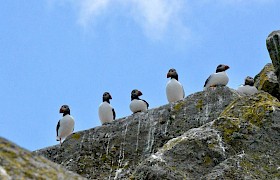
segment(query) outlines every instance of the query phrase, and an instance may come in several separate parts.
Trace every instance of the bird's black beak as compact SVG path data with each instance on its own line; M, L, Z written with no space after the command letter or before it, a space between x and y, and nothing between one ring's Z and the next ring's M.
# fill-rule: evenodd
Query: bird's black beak
M137 95L138 93L138 97L139 96L143 95L141 91L138 91Z
M167 78L171 77L170 73L168 72L167 74Z

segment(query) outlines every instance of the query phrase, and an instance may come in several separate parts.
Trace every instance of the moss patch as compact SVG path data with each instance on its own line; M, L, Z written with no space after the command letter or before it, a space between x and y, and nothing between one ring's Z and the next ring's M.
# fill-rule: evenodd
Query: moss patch
M39 156L35 155L30 152L15 145L11 143L4 139L0 138L0 149L1 165L6 171L8 175L12 177L12 179L57 179L59 176L63 179L78 179L78 178L82 179L81 177L69 172L65 170L59 166ZM1 174L0 175L0 179L2 179Z
M183 100L182 102L178 102L174 107L175 108L173 108L175 112L177 112L182 109L182 108L185 104L185 103Z
M280 108L280 102L274 97L267 93L259 93L254 96L249 96L244 98L240 98L231 103L221 114L219 120L215 122L215 126L223 133L223 139L228 143L235 139L247 139L250 134L254 134L254 132L263 127L267 123L272 123L267 120L267 118L272 111L276 108Z
M206 166L210 166L212 163L212 158L208 156L205 156L203 162L204 160L204 162Z
M234 121L236 121L236 125L240 123L237 122L241 120L239 119L248 121L254 125L261 127L263 124L266 118L265 117L276 108L280 108L280 102L275 98L267 93L259 93L255 96L247 97L245 98L241 98L236 100L232 103L221 113L220 117L226 117L231 119Z
M72 137L74 139L78 140L82 137L80 136L82 135L76 133L72 134L71 138Z
M203 104L203 100L199 99L201 100L198 100L195 107L199 110L202 110Z
M269 72L273 71L274 72L275 70L273 65L271 64L266 66L265 67L265 68L261 71L259 75L254 78L257 79L255 78L260 77L260 81L259 88L263 87L266 82L267 80L268 82L268 77L266 73Z
M243 171L247 173L248 174L252 174L252 175L261 179L273 179L277 177L278 177L277 180L280 176L280 173L278 169L277 171L278 166L274 165L279 163L276 163L274 158L268 157L261 154L257 154L253 153L255 154L250 154L250 156L245 156L244 158L240 159L239 164Z

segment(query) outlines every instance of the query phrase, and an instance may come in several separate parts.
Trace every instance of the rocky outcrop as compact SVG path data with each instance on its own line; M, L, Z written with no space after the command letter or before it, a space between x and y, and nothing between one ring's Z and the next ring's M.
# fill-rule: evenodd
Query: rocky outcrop
M210 88L206 91L195 93L180 101L149 110L144 113L137 113L117 120L110 124L74 133L66 138L62 144L38 150L32 153L22 149L4 139L0 139L0 179L84 179L78 175L91 179L103 179L162 180L201 179L205 180L212 179L280 179L280 101L279 83L280 79L280 48L279 41L280 31L274 31L267 39L267 47L273 64L267 64L264 68L255 78L255 86L261 91L251 96L242 96L235 91L227 87ZM60 165L69 170L77 173L80 175L64 170ZM56 163L49 162L46 158Z
M266 41L267 48L271 59L273 64L275 68L275 73L278 78L279 85L280 83L280 31L273 31L268 37Z
M61 166L50 161L43 157L37 155L21 148L5 139L0 137L0 179L6 180L19 179L72 179L79 180L86 179L72 172L68 171Z
M175 141L178 137L187 135L185 133L195 131L205 124L212 122L219 117L221 113L231 102L239 97L237 92L226 87L219 87L214 90L210 89L206 91L193 94L181 101L152 109L145 113L138 113L115 121L111 124L75 133L70 136L63 142L62 146L56 146L50 147L36 151L36 153L42 155L51 160L66 167L69 170L76 172L85 177L93 179L108 179L112 178L121 179L127 179L135 176L139 165L154 154L171 141ZM177 178L186 176L187 174L173 173L171 166L160 167L169 171L163 171L163 176L170 177L176 176ZM194 153L191 157L183 157L174 161L174 165L177 163L190 160L196 156L201 158L204 153L201 146L201 152ZM212 157L218 158L219 162L225 159L225 156L221 156L218 152L213 156L209 156L209 161L212 161ZM214 134L208 134L209 138L218 136ZM181 149L192 148L187 146ZM218 141L222 143L222 138Z
M280 134L280 104L278 100L267 93L259 93L255 95L239 98L233 101L221 114L217 119L198 128L191 129L182 135L169 141L155 153L149 157L139 165L130 178L135 179L216 179L280 179L280 173L279 166L280 160L279 156Z
M111 124L75 133L68 137L61 146L50 147L36 151L36 153L44 156L53 161L62 165L68 169L90 179L151 179L155 180L168 179L176 180L187 179L280 179L280 173L280 103L276 98L263 91L251 96L240 96L233 90L225 87L218 88L196 93L181 101L152 109L145 113L139 113L117 120Z
M148 179L157 180L168 179L172 180L193 179L280 179L280 104L278 100L280 96L279 84L280 80L280 48L279 41L280 31L274 31L267 39L267 46L273 65L269 62L255 78L255 86L261 91L251 96L241 96L235 91L226 87L219 87L190 95L183 100L152 109L145 113L139 113L117 120L110 124L72 134L60 145L49 147L36 151L37 154L42 155L52 161L62 165L69 170L76 172L84 177L91 179Z
M60 145L49 147L36 151L37 154L42 155L52 161L62 165L69 170L76 172L84 177L91 179L148 179L157 180L168 179L172 180L193 179L280 179L280 107L279 74L280 70L279 43L279 31L271 34L267 40L267 45L274 67L270 62L255 78L255 85L260 91L252 96L241 96L236 91L226 87L219 87L190 95L183 100L156 108L144 113L139 113L117 120L110 124L83 131L77 132L71 135Z
M265 65L265 66L258 75L255 76L255 86L256 86L258 90L262 90L269 93L270 94L279 99L280 99L280 93L279 84L277 78L277 77L275 74L275 69L273 65L274 64L269 63Z

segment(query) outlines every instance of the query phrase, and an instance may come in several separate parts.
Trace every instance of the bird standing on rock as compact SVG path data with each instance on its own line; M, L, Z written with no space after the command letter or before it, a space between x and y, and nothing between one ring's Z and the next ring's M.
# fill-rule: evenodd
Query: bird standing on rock
M149 106L149 104L144 100L139 98L142 94L142 92L136 89L135 89L133 90L132 90L131 94L131 98L130 109L133 113L142 112L148 111L147 110Z
M69 135L74 131L74 123L75 125L74 119L70 114L70 109L68 105L62 105L60 109L59 113L63 113L63 115L62 119L59 120L56 129L57 137L57 141L60 141L60 145L62 140L62 139L66 138Z
M252 77L248 76L245 78L245 82L244 85L239 86L241 87L238 87L237 91L242 94L249 95L250 95L254 94L258 92L257 88L254 85L254 79Z
M178 80L178 74L175 69L173 69L173 68L169 70L167 74L167 78L171 78L168 82L166 86L166 92L167 98L169 103L177 101L183 99L185 95L183 87L179 81Z
M208 87L225 86L226 86L229 80L229 79L226 73L226 70L229 69L229 66L223 64L219 64L221 65L218 65L216 69L216 73L211 74L207 79L204 85L204 89L205 91Z
M115 121L116 114L114 109L110 104L110 99L112 99L112 97L109 92L105 92L103 95L103 101L99 106L98 112L99 116L99 118L101 122L102 126L104 124L113 122L114 119Z

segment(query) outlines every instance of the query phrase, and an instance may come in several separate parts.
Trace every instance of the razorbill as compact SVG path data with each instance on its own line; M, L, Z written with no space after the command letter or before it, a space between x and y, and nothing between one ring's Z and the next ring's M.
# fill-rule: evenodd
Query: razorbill
M62 119L59 120L56 129L57 137L57 141L60 141L60 145L62 140L62 139L66 138L69 135L74 131L74 123L75 125L74 119L70 114L70 109L68 105L62 105L60 109L59 113L63 113L63 115Z
M115 120L116 115L114 109L110 104L110 99L112 99L112 97L109 92L105 92L103 95L103 101L99 106L98 112L99 116L99 118L101 122L102 125L106 123L110 123L114 120Z
M167 78L171 78L168 82L166 86L166 92L167 98L169 103L177 101L183 99L185 95L183 87L179 81L178 80L178 75L175 69L173 69L173 68L169 70L167 74Z
M135 89L133 90L132 90L131 94L131 98L130 109L133 113L142 112L148 111L147 110L149 106L149 104L144 100L139 98L142 94L142 92L136 89Z
M248 76L245 78L245 82L244 85L239 86L241 87L238 87L237 91L242 94L249 95L250 95L254 94L258 92L257 88L254 85L254 79L252 77Z
M226 73L226 70L229 69L229 66L221 64L219 65L218 65L216 69L216 73L211 74L207 79L205 82L204 86L204 90L205 90L209 87L224 86L226 86L229 80L229 79Z

